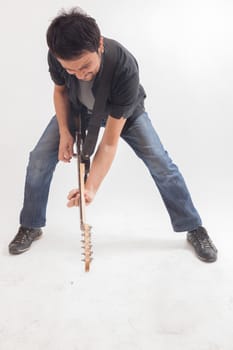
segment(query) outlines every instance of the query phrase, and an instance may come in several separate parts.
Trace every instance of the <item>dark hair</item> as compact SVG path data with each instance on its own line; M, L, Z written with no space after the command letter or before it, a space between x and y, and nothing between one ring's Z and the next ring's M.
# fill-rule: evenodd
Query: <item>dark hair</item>
M47 31L47 43L49 48L54 55L59 58L67 60L77 58L85 51L93 52L97 52L99 47L100 41L100 30L94 18L91 17L84 13L81 9L76 7L68 11L67 12L63 10L57 17L53 19Z

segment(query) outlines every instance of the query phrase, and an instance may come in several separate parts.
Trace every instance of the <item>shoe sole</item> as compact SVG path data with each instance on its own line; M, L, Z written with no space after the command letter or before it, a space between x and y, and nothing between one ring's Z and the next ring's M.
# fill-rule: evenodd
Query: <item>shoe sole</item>
M18 255L30 249L31 248L31 244L35 241L40 239L42 236L42 235L41 233L38 237L34 238L29 247L26 248L22 250L12 251L9 249L9 253L12 255Z
M204 262L211 263L216 261L217 259L218 258L214 259L206 259L200 256L196 253L196 256L201 260Z

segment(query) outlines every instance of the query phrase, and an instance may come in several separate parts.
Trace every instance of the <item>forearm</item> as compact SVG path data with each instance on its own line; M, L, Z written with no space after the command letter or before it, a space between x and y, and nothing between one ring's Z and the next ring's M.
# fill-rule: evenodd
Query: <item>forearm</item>
M59 128L60 135L64 133L69 132L68 120L69 114L69 104L68 97L67 93L65 89L62 91L57 91L59 90L55 88L54 91L54 105Z
M104 178L108 172L110 168L116 153L117 148L117 144L113 145L108 145L101 143L100 143L91 165L90 172L86 182L85 188L95 193L96 193Z
M74 141L73 137L70 132L68 119L69 117L69 104L67 92L65 87L61 86L55 85L54 92L54 103L59 130L60 136L59 144L58 159L65 162L70 162L73 155L73 145Z

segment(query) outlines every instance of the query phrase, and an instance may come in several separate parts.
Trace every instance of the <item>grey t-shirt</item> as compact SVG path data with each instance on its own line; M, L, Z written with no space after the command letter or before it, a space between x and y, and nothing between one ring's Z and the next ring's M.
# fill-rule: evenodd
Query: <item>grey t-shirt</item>
M78 94L78 98L81 103L90 111L92 111L94 106L95 99L92 90L92 88L94 80L88 81L84 81L80 80L79 83Z

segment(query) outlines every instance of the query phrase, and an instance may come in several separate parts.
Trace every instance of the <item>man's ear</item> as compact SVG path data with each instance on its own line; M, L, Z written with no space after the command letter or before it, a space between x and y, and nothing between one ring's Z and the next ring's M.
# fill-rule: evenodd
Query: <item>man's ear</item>
M99 45L99 52L102 53L104 52L104 43L102 35L100 38Z

